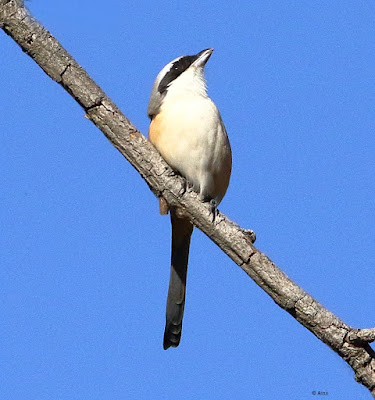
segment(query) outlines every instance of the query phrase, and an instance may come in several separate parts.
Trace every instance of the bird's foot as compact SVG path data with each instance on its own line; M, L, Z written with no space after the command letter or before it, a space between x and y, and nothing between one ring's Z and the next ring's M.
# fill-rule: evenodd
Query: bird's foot
M194 187L192 183L186 179L184 179L180 190L179 191L179 195L182 196L186 193L191 193L194 189Z
M209 206L210 214L212 217L212 222L214 222L217 214L218 214L217 205L217 201L215 199L211 199L209 203Z
M186 181L186 189L188 193L190 193L194 190L194 186L193 183L187 180Z

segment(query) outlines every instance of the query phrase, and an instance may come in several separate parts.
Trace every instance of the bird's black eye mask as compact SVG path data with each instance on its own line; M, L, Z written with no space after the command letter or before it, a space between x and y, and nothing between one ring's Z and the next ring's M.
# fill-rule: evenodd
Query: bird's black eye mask
M179 59L173 63L171 68L160 82L158 88L159 94L164 94L166 91L170 83L180 76L183 72L187 70L191 65L198 57L200 53L196 55L192 56L184 56Z

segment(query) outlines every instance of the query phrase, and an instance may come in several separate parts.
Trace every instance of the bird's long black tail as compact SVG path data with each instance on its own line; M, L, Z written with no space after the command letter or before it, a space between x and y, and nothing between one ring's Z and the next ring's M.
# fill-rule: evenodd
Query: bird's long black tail
M185 302L186 280L190 242L193 226L188 219L178 217L175 210L171 210L172 238L171 269L166 311L166 322L163 346L165 350L171 347L177 347L180 341L182 328L182 322Z

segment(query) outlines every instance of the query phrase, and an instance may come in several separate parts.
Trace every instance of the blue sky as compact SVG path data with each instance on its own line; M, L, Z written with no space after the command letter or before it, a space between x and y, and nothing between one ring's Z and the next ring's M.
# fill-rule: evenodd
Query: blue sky
M159 216L156 199L132 167L86 118L80 107L5 35L0 31L0 188L0 282L2 323L0 330L0 396L1 400L156 399L313 399L312 391L326 391L330 400L369 399L369 392L355 382L350 367L276 304L199 231L193 233L183 334L179 348L163 351L162 343L169 272L170 231L169 218ZM237 1L146 2L34 0L26 3L34 15L46 26L145 135L149 126L146 111L152 83L159 70L173 58L214 46L215 50L205 69L210 94L221 111L231 141L234 162L230 187L220 209L243 227L252 228L258 236L257 245L296 282L349 325L362 328L374 326L375 168L374 64L375 4L371 1Z

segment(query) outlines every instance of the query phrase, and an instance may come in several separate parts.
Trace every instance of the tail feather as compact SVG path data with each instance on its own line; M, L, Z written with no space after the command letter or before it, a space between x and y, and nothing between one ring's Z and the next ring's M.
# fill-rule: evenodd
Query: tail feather
M165 350L171 347L177 347L180 342L185 301L186 281L190 241L191 235L193 230L193 226L188 219L177 217L175 210L171 210L172 236L172 246L171 265L170 278L166 311L166 321L163 346Z

